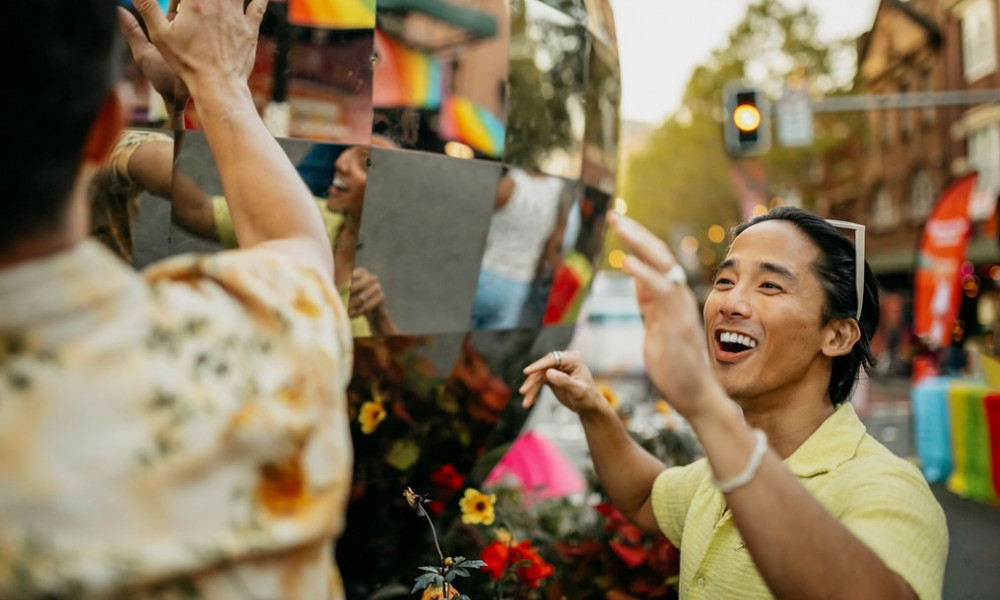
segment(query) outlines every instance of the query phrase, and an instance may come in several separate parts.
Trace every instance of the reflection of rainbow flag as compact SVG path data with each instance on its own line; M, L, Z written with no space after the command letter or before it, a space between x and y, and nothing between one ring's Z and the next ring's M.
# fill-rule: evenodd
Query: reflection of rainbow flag
M373 28L375 24L375 0L289 0L288 7L288 21L293 24L302 26L335 29L346 29Z
M466 98L451 96L445 99L440 116L439 133L443 139L458 141L466 144L484 154L494 157L499 157L503 154L505 131L504 124L495 115L485 108Z
M163 12L166 13L168 9L169 5L169 0L157 0ZM122 0L122 3L127 6L134 6L132 0Z
M428 54L407 46L376 29L375 40L375 50L377 57L373 74L373 106L380 108L406 107L439 108L441 101L442 79L443 68L440 60Z

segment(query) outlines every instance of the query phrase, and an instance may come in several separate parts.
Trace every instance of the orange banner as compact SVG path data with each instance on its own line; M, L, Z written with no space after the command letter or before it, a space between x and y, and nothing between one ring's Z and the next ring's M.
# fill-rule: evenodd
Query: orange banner
M971 224L968 212L969 200L975 188L977 175L973 173L961 177L944 190L925 226L921 241L915 277L914 314L914 333L933 347L943 347L951 344L951 331L958 312L961 299L960 268L964 260L971 231Z

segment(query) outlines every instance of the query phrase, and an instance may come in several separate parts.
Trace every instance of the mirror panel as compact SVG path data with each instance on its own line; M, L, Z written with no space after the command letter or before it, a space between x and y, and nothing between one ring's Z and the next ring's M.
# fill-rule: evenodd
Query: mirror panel
M564 235L560 263L555 272L550 297L543 321L543 325L559 325L570 326L574 324L593 277L600 255L606 230L606 217L611 201L611 196L603 191L587 186L579 188L579 198L570 213Z
M504 0L452 0L436 3L422 3L399 0L382 0L377 3L378 27L375 38L374 69L374 132L389 137L401 148L448 154L455 157L497 160L502 156L505 132L504 115L504 86L507 78L509 30L508 12Z
M540 0L519 0L512 3L510 70L507 93L507 132L504 155L505 164L574 180L581 177L585 112L585 78L589 37L586 27L572 17Z
M472 330L489 329L533 328L541 325L556 269L560 262L562 241L573 198L573 184L561 178L510 166L501 177L480 270L470 324Z
M586 124L582 180L587 185L597 188L609 194L614 194L617 170L620 122L617 116L620 104L620 76L617 54L609 47L599 42L593 42L590 49L586 99Z
M433 154L374 147L357 257L357 266L377 275L384 293L387 311L392 315L395 332L405 335L467 331L475 288L501 167L495 162L457 159Z

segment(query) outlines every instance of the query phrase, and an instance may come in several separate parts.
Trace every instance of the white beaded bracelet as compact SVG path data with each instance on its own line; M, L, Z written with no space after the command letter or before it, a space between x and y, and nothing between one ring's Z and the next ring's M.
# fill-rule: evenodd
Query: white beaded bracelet
M756 444L751 454L747 465L743 472L726 481L719 481L713 478L713 485L723 493L729 493L749 483L755 475L760 466L768 448L767 438L764 432L759 429L754 429Z

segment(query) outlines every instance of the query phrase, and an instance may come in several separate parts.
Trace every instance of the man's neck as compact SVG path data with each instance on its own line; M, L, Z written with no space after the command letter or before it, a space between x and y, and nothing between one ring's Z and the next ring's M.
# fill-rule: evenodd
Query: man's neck
M29 235L10 244L0 254L0 270L26 262L51 256L69 249L85 239L88 233L88 225L90 221L89 198L86 193L87 185L78 184L63 216L50 226L36 234Z
M771 446L782 459L787 458L812 435L835 410L824 388L820 394L804 394L796 398L767 399L757 398L740 401L746 422L754 427L764 430Z

